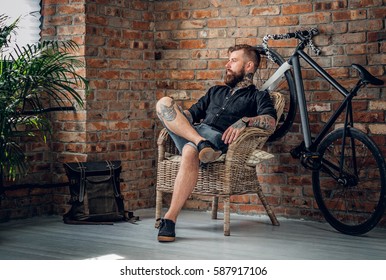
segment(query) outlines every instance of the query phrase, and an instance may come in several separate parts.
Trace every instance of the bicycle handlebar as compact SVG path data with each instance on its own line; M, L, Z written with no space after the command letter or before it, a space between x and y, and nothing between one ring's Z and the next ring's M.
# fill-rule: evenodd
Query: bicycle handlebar
M292 33L287 33L290 39L291 38L297 38L303 41L306 40L312 39L312 37L313 37L319 34L319 33L318 29L314 28L312 28L308 30L302 30L296 31Z
M268 45L268 40L272 39L273 40L280 40L294 38L299 39L304 46L306 46L310 47L315 54L318 55L320 54L320 49L317 48L314 44L312 40L313 37L319 34L319 32L317 28L312 28L308 30L300 30L293 32L282 34L272 34L274 35L269 34L263 37L263 40L262 45L264 50L269 58L271 58L270 55Z

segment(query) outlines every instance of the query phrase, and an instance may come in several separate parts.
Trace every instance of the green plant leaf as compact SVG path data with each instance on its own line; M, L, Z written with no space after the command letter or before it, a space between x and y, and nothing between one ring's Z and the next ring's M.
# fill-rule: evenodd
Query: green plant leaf
M75 108L75 104L81 107L84 105L83 99L78 91L82 90L88 91L88 81L79 73L79 69L84 67L82 60L74 54L78 49L78 45L72 41L46 41L21 47L17 46L10 52L4 54L3 49L7 47L11 35L15 34L17 27L18 19L9 25L4 24L8 17L0 14L0 172L3 177L15 179L19 175L25 174L27 167L25 154L20 144L20 139L27 136L32 138L41 137L41 141L46 141L48 135L51 131L51 127L47 113L54 103L56 109Z

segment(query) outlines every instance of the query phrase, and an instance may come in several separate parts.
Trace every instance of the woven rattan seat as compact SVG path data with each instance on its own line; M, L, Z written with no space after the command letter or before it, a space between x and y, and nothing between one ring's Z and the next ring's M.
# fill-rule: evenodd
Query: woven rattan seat
M200 168L197 184L192 193L194 195L198 195L213 196L212 215L213 220L217 218L218 204L218 198L222 197L223 201L224 221L224 235L230 235L230 197L234 195L241 195L249 193L254 193L258 195L273 225L279 225L278 221L266 199L256 174L256 165L261 159L268 158L266 153L260 150L268 139L272 132L268 132L262 129L247 127L240 135L229 147L225 157L221 160L208 164L206 168ZM166 129L162 129L157 142L158 148L157 180L156 193L156 219L161 218L162 204L162 193L172 193L175 179L181 163L178 159L178 151L173 142ZM273 101L277 114L279 120L284 108L284 96L279 93L271 93L271 97Z

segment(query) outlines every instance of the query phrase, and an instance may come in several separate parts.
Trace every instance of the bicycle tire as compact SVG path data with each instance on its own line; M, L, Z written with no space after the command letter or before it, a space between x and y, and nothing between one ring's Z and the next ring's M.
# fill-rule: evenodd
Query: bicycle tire
M290 69L285 72L285 77L279 86L275 91L282 93L285 97L285 106L283 114L279 121L276 129L274 133L269 137L268 141L270 142L275 141L283 137L291 128L297 112L297 100L295 84L293 75ZM285 62L284 58L274 50L270 49L271 56L274 61L269 60L264 50L260 45L257 48L261 56L261 60L259 69L255 76L255 81L257 88L260 88L264 83L277 69L281 65Z
M342 147L340 146L343 142L344 128L340 128L331 132L323 139L318 148L322 165L320 169L313 171L312 181L314 195L318 206L327 222L334 228L342 233L352 235L361 235L366 233L375 227L382 217L385 211L386 203L386 173L385 160L376 144L364 133L354 128L347 128L346 131L345 141L346 145L344 157L344 175L339 177L349 183L345 186L339 182L326 172L327 162L335 163L338 167ZM358 176L352 176L356 174L354 164L356 164ZM338 171L334 169L333 173L338 176ZM355 155L352 148L354 146Z

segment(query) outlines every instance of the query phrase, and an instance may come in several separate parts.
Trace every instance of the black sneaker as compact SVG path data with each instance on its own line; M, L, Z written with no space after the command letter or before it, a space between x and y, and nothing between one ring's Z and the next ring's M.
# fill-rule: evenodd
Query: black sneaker
M172 220L166 219L161 219L160 225L159 226L158 241L161 242L171 242L175 241L175 224Z
M204 164L212 162L216 160L221 156L222 152L222 151L216 149L212 143L210 141L206 140L201 140L197 145L198 150L199 154L199 158L200 162Z

